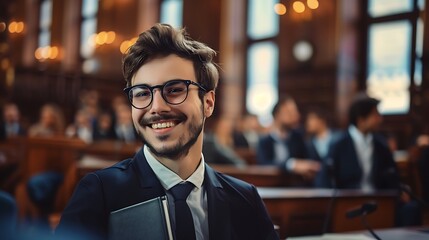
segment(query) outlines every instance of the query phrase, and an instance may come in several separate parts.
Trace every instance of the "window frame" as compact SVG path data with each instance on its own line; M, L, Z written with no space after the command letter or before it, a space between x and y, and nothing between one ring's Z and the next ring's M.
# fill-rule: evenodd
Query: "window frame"
M388 23L402 20L409 21L411 25L411 33L410 60L409 73L410 83L409 88L410 104L407 113L391 113L383 114L383 116L390 118L397 118L401 119L409 117L413 111L413 99L415 95L415 91L416 87L414 78L416 57L417 21L424 10L420 10L416 0L413 1L413 11L398 13L376 17L372 17L369 12L368 5L370 0L365 0L362 5L362 10L363 22L361 32L361 47L366 50L362 52L360 64L363 70L360 73L358 85L358 89L366 91L369 71L368 56L369 58L369 32L372 25L377 24ZM423 57L419 57L421 62Z

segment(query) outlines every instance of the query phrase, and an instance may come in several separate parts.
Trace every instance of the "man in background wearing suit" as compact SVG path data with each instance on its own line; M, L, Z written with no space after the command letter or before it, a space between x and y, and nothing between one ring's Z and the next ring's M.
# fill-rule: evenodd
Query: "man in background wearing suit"
M364 191L371 191L385 189L391 189L400 190L401 188L399 175L395 161L385 139L380 135L375 133L382 122L382 117L376 108L380 101L370 97L365 94L358 94L350 106L348 115L349 119L349 128L333 144L330 152L330 156L333 162L334 170L335 187L343 189L360 189ZM409 197L403 197L398 204L396 223L400 226L407 225L420 225L420 220L419 211L418 207L414 201L410 201Z
M332 176L332 163L329 157L329 150L331 146L335 139L339 137L339 132L332 128L328 114L324 110L320 108L314 108L308 109L306 117L306 127L308 154L309 158L319 161L321 165L321 169L315 177L314 182L314 186L317 188L325 188L331 186Z
M299 122L300 115L296 104L293 98L289 96L284 96L273 108L272 113L274 120L270 133L260 137L257 149L257 163L263 165L275 165L288 172L291 172L302 176L308 180L312 180L320 169L320 162L307 159L308 157L307 148L302 133L297 129Z
M145 144L134 157L123 161L111 167L89 174L81 180L63 214L57 230L59 236L72 232L86 234L92 239L105 239L108 234L108 224L110 212L166 194L170 208L172 229L176 239L278 239L271 220L255 187L249 184L217 172L205 164L202 152L203 130L206 119L212 115L215 102L215 91L219 77L217 69L212 61L216 52L202 43L193 40L182 30L177 30L168 25L158 24L140 35L137 41L124 56L123 71L127 84L126 92L132 106L132 117L135 128ZM176 185L192 186L191 191L186 201L192 215L194 231L191 235L182 238L180 226L184 219L175 217L173 197ZM135 236L143 240L146 236Z
M3 108L3 117L1 122L0 120L0 135L6 138L17 136L25 136L26 134L26 130L24 126L22 125L20 117L20 112L18 106L14 103L6 103Z

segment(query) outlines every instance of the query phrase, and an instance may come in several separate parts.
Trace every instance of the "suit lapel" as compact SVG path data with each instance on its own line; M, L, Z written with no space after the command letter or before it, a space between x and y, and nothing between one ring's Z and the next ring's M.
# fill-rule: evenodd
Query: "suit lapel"
M139 183L142 189L141 193L145 199L150 199L164 195L165 195L165 191L157 177L147 162L143 152L144 152L142 147L141 149L135 156L133 161L135 162L133 169L138 177Z
M213 169L206 164L205 169L205 176L204 185L207 191L208 213L209 227L209 231L210 239L222 239L226 240L231 239L232 227L231 229L230 207L227 201L228 197L225 193L223 187L219 181L217 176Z
M356 172L356 169L358 169L358 174L361 178L362 174L362 169L358 159L357 151L356 151L354 143L352 138L348 132L347 131L348 143L348 152L350 152L350 159L348 164L352 170L352 171L349 172Z

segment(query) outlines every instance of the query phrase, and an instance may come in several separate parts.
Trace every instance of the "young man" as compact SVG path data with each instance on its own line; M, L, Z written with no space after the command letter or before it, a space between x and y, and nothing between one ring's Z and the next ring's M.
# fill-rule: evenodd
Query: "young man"
M349 188L360 189L369 191L379 189L399 189L399 175L392 154L389 149L385 140L382 136L375 133L382 121L382 118L377 109L379 101L362 94L353 101L349 109L349 127L344 133L333 145L331 155L334 164L336 188Z
M172 229L176 239L278 239L269 216L255 187L239 180L218 173L204 163L204 156L202 155L203 129L206 119L213 113L215 101L215 92L219 75L216 67L212 61L216 53L204 44L193 40L182 30L175 30L170 25L158 24L142 34L124 57L123 71L127 84L126 92L132 106L132 117L134 125L145 145L133 158L125 160L111 167L89 174L81 180L62 216L57 232L61 236L70 232L84 234L92 239L105 239L108 235L109 214L113 211L160 196L166 195L169 203ZM186 200L192 216L192 223L183 226L183 220L173 209L178 208L174 201L174 189L177 185L192 185L192 190ZM194 229L191 235L183 236L181 229L191 225ZM143 240L146 236L135 236Z
M321 170L317 174L314 180L314 186L320 188L325 188L331 186L332 176L332 163L328 155L329 154L329 150L332 144L339 136L338 132L331 128L329 118L326 112L319 108L313 108L307 111L306 120L306 133L308 136L307 140L308 154L308 158L316 160L321 163Z
M297 128L299 124L300 115L296 104L293 98L289 96L284 96L274 107L272 113L274 120L271 132L268 134L260 138L257 149L257 158L258 164L265 165L276 165L285 170L302 176L308 180L312 180L320 169L320 162L308 159L308 155L306 145L302 133Z
M401 190L400 178L395 161L385 139L380 135L376 134L376 131L382 122L382 117L378 111L377 107L379 100L369 97L365 94L360 94L353 101L349 109L349 126L346 132L333 143L330 153L333 162L334 168L335 187L343 189L360 189L364 191L371 191L385 189ZM421 224L421 211L416 201L410 199L409 194L402 193L401 197L398 201L396 212L396 226L404 226L417 225Z

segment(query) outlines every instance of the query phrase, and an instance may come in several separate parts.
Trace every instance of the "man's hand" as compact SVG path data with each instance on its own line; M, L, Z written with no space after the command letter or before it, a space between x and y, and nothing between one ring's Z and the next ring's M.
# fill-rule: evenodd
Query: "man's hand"
M296 159L295 162L294 166L292 170L295 173L302 176L306 179L309 180L314 178L316 174L316 173L320 171L321 166L319 162L313 160L301 159Z

